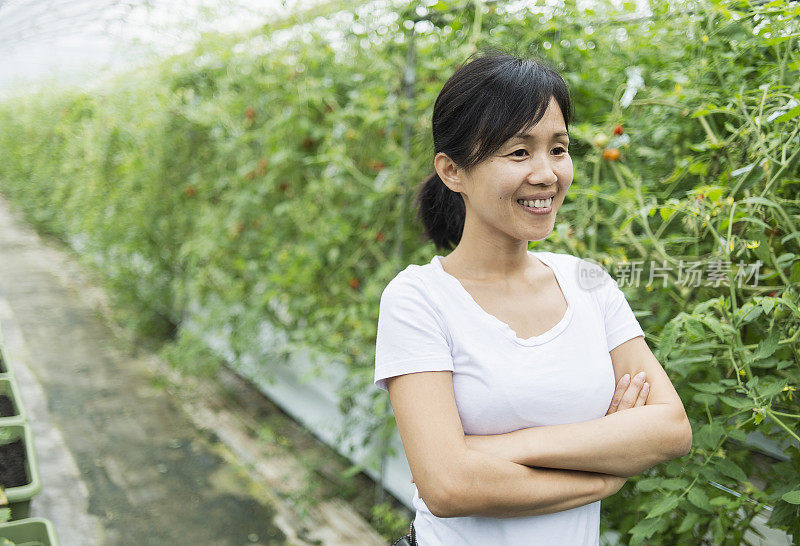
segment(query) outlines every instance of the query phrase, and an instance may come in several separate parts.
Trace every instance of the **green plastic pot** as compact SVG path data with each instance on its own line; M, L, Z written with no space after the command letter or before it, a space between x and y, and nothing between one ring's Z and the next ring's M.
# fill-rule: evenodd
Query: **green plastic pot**
M15 416L0 417L0 426L8 424L14 424L21 423L26 420L26 414L15 378L4 374L0 374L0 396L7 396L11 401L15 411Z
M8 361L6 357L6 352L4 346L2 342L2 337L0 337L0 377L4 377L4 376L12 374L12 370L9 368Z
M58 546L59 543L51 522L43 518L36 517L0 524L0 539L7 539L12 541L18 546Z
M29 517L30 511L30 503L32 498L41 491L41 484L38 473L38 463L33 442L33 437L30 427L27 423L20 423L0 426L0 446L22 439L24 445L26 457L25 465L28 478L27 485L4 488L11 512L10 520L16 520Z

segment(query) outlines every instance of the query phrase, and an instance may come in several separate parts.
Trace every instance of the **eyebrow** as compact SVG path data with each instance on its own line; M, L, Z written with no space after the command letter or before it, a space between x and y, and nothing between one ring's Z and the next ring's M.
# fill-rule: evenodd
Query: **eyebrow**
M524 140L531 137L532 135L520 132L512 138L517 138L523 140ZM569 137L568 133L564 131L560 131L552 134L552 138L555 138L563 136Z

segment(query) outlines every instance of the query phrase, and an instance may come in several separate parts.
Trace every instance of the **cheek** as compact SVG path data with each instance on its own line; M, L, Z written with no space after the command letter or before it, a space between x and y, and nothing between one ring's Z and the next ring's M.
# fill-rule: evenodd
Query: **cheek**
M573 180L574 176L574 172L571 160L568 164L563 166L558 175L560 184L564 189L568 188L571 184Z

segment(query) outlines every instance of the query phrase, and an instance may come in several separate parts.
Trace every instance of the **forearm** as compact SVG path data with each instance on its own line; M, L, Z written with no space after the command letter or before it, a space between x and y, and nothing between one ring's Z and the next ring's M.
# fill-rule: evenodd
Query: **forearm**
M456 485L446 500L439 517L482 516L504 518L549 514L585 505L606 498L617 490L612 490L606 476L600 473L542 468L532 468L484 453L468 449L468 454L453 462L458 468Z
M665 404L654 404L636 407L610 414L598 419L575 423L527 428L500 435L466 436L467 444L470 448L524 465L550 468L589 471L628 477L638 474L662 462L686 454L687 423L677 415L673 407Z

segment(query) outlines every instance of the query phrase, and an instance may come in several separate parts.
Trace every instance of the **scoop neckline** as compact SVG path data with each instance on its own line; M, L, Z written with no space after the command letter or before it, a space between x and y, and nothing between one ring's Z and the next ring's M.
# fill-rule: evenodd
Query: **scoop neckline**
M574 312L574 304L571 291L566 289L566 284L560 271L551 258L545 256L543 252L534 252L528 249L528 252L553 271L557 282L566 301L567 308L559 322L542 334L526 338L520 338L512 328L505 322L483 309L455 276L445 271L440 261L443 256L435 255L431 261L439 272L449 281L461 298L470 305L483 317L490 322L495 324L510 339L521 345L528 346L540 345L549 342L563 332L569 324Z

